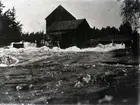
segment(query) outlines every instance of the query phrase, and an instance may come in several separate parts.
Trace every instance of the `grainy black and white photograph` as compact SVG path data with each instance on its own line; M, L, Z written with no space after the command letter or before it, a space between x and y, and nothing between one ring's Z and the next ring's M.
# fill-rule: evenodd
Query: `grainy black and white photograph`
M55 104L90 105L140 105L140 100L139 96L140 86L139 76L140 72L139 56L140 34L140 0L0 0L0 104L11 105L11 104L18 105L22 104L39 105Z

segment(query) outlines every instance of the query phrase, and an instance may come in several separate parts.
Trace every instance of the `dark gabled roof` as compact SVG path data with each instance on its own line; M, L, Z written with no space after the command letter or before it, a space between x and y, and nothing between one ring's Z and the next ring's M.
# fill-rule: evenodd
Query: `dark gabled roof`
M63 7L60 5L52 12L52 13L45 18L45 20L46 20L52 17L52 15L55 16L53 15L57 16L61 14L61 15L64 14L62 15L66 15L72 18L69 20L73 19L71 20L76 20L76 18Z
M87 21L84 19L78 19L80 20L76 20L66 21L56 22L53 24L48 28L48 32L56 31L67 30L72 30L77 28L82 22Z

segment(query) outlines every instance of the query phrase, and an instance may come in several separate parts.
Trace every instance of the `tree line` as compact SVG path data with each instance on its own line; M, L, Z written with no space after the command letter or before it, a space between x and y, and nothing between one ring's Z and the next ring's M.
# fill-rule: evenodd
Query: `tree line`
M106 28L102 27L101 29L95 28L97 27L92 28L92 34L91 38L93 39L97 39L101 37L103 37L109 35L129 35L127 36L131 35L132 37L132 28L130 23L128 22L121 24L119 28L119 29L115 27L113 27L107 26Z
M24 33L22 35L22 40L27 42L36 43L37 44L37 48L38 47L42 46L46 43L44 42L46 38L46 34L42 31L38 32L34 32L28 33L30 32Z
M38 41L45 38L45 33L42 31L38 32L34 32L28 33L30 32L24 33L22 35L22 40L29 42L33 42Z

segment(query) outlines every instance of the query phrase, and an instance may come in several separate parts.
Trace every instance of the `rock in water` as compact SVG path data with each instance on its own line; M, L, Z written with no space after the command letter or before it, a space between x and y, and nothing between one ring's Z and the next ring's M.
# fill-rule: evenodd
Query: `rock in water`
M22 87L18 85L17 87L16 85L16 90L18 91L22 89Z
M22 43L15 43L14 42L13 47L18 48L24 48L24 44Z
M7 56L4 55L0 57L0 67L4 67L11 66L19 62L18 61L16 58L6 55Z
M87 74L86 77L83 77L83 81L87 83L89 83L91 79L91 75Z
M79 88L83 87L84 86L83 83L82 84L79 80L74 86L74 87Z
M113 98L113 96L105 95L105 97L97 101L100 103L107 102L111 102Z

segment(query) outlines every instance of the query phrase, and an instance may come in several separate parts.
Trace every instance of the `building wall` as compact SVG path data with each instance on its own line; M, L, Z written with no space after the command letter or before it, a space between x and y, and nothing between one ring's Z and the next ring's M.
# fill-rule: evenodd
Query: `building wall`
M61 21L75 20L77 19L66 10L61 6L60 6L54 10L46 19L46 32L47 34L47 30L53 23Z
M73 31L66 33L68 34L63 34L61 38L60 45L61 48L67 48L72 46L76 46L76 40L75 42L76 36L75 38L76 34L76 30L73 30Z
M76 46L80 48L82 48L87 47L87 43L89 39L88 39L90 35L90 29L85 26L84 29L81 29L80 27L77 29L70 31L68 29L66 34L52 35L51 36L52 41L53 45L54 46L58 46L58 42L59 42L59 46L62 48L67 48L72 46Z
M91 33L91 29L89 25L85 20L84 23L83 21L77 29L77 33L76 34L77 38L76 43L77 41L77 46L81 48L87 47L87 44L90 39L92 34Z
M70 13L64 12L59 12L55 13L49 16L50 17L46 19L46 29L48 29L53 23L62 21L75 20L75 18L72 18L74 17L69 14Z

